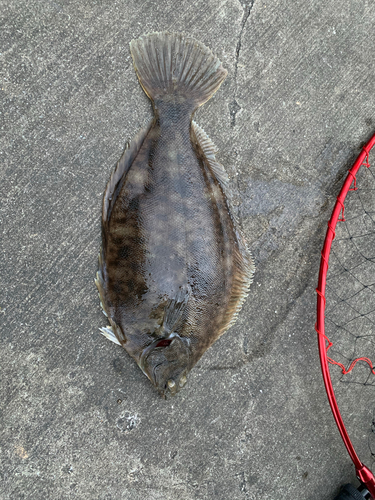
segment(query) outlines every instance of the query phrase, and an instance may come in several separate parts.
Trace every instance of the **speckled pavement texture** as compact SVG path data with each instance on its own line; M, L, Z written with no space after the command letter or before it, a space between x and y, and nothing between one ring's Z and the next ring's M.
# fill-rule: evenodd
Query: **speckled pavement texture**
M261 0L241 3L237 0L69 1L3 0L0 5L1 142L0 193L1 247L0 274L1 369L0 500L38 499L214 500L332 500L342 483L355 480L354 470L339 437L328 406L320 372L314 326L318 264L327 221L343 175L375 129L374 8L372 1L346 0L291 1ZM198 111L195 117L219 148L218 158L230 173L236 211L256 261L255 281L237 323L207 352L189 376L187 387L172 400L162 400L126 352L99 335L99 327L106 325L94 285L100 239L100 219L102 192L124 145L152 116L149 100L141 90L132 67L129 46L130 39L154 30L184 31L211 47L230 74L216 95Z

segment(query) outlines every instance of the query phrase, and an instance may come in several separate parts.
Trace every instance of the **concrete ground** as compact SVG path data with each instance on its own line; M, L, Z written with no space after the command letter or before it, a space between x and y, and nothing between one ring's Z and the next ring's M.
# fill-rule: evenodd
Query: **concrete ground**
M1 254L0 267L1 375L0 500L21 499L232 500L332 500L342 482L355 481L354 471L334 424L322 384L314 328L318 265L325 229L342 176L375 129L374 8L369 0L254 0L71 1L2 0L0 10L2 125L0 179ZM126 352L99 335L99 327L106 325L93 282L100 243L100 219L102 192L124 143L152 118L150 104L139 85L130 60L129 43L131 39L155 30L185 31L212 48L228 71L228 77L215 97L200 109L195 118L219 147L219 158L230 174L236 209L257 265L254 284L237 323L209 350L190 374L187 387L173 400L163 401Z

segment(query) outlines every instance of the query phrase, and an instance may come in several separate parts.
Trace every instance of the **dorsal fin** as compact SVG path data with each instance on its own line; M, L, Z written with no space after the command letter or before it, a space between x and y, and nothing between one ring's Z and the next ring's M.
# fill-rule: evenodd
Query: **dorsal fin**
M124 151L120 159L117 163L106 186L103 199L102 218L102 247L99 254L99 269L96 276L95 283L98 289L100 300L100 304L105 315L109 318L109 305L106 300L105 283L105 252L106 248L105 244L106 232L106 228L111 214L112 208L116 200L118 194L121 190L125 177L137 155L144 140L145 139L152 124L152 121L148 128L139 131L130 143L126 143ZM116 331L116 328L112 328L112 331Z
M128 171L137 155L140 148L151 126L152 121L148 127L139 131L130 143L126 144L124 151L121 157L112 173L104 194L103 202L102 221L104 227L110 218L112 208L117 196L120 191L124 177Z

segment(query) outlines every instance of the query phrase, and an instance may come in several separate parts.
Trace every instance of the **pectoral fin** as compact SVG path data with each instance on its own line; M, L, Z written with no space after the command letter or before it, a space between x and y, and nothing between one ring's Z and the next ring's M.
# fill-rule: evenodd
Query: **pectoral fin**
M169 300L165 308L163 321L160 332L161 336L166 338L175 331L178 325L181 320L187 305L189 298L191 294L191 288L188 283L180 288L175 297L175 298Z

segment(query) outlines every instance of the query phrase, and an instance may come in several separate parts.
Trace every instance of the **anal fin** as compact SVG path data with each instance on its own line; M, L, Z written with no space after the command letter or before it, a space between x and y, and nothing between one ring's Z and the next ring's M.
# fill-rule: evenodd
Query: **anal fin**
M225 192L228 197L230 195L229 190L229 177L222 164L217 161L215 155L218 151L216 146L203 129L194 121L192 121L192 130L196 140L202 150L203 153L212 172L213 173Z
M229 178L223 166L217 161L215 156L217 149L215 145L202 128L192 121L192 139L203 154L205 167L217 181L221 187L225 200L229 216L232 222L233 230L236 243L233 249L233 259L235 266L233 280L232 292L226 316L222 333L227 329L234 324L251 285L255 268L251 253L250 253L231 204L231 194L229 186Z

